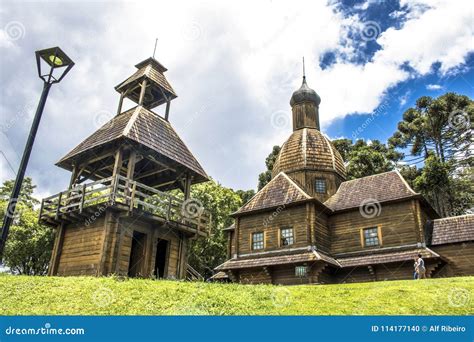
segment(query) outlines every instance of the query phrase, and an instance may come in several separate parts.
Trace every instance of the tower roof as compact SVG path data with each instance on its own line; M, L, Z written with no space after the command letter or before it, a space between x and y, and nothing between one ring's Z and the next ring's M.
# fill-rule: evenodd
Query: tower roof
M156 160L165 160L176 166L176 172L189 172L194 175L194 179L193 183L196 183L208 180L208 176L199 163L184 143L179 137L169 122L159 116L151 111L141 106L137 106L113 118L99 129L83 141L58 162L56 165L68 170L72 170L74 163L79 164L87 154L87 151L93 151L109 147L113 147L123 143L138 144L147 149L154 155Z
M302 84L300 88L294 92L290 100L290 105L293 106L298 103L308 102L312 102L317 106L319 106L321 99L317 93L307 85L306 78L306 76L303 76L303 79Z
M330 140L319 131L313 128L302 128L304 129L295 130L283 145L277 158L275 161L272 173L274 177L281 172L287 173L292 171L307 170L311 170L334 171L344 178L346 177L346 172L343 160L341 156Z
M148 83L143 104L146 108L151 109L164 103L168 102L177 97L175 92L164 75L164 72L168 70L155 59L151 57L135 65L138 70L132 75L124 81L115 87L116 91L122 94L138 104L139 102L141 86L140 85L143 80L147 79Z

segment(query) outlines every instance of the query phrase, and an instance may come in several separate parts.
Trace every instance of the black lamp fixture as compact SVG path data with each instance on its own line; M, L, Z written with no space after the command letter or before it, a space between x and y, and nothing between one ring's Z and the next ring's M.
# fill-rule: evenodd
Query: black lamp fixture
M74 62L58 47L35 51L39 78L43 79L43 89L23 154L10 199L5 213L0 240L0 261L1 263L4 248L11 224L12 224L17 203L20 195L21 187L33 145L38 128L44 108L48 94L52 84L59 83L70 70L74 66ZM43 71L43 64L45 70Z
M60 82L69 71L74 66L74 62L58 47L41 50L35 52L39 77L46 83L51 84ZM49 72L43 74L42 70L42 66L45 62L49 68Z

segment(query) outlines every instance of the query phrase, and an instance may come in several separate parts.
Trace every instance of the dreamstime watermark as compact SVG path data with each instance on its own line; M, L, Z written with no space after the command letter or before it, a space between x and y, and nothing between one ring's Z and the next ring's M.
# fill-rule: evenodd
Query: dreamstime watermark
M292 295L290 291L287 288L278 286L272 290L271 297L272 304L277 308L281 308L290 305L292 299Z
M388 107L388 103L389 102L385 101L380 105L378 106L374 112L372 112L370 116L359 126L352 132L352 140L356 140L359 135L380 115L385 115L387 112Z
M380 34L381 32L381 28L379 24L377 22L373 21L368 21L361 23L364 25L363 26L360 33L361 39L367 42L368 41L376 40Z
M25 37L26 31L26 30L24 26L21 22L17 21L10 21L4 26L4 30L7 40L12 41L16 41L21 39Z
M106 211L107 208L114 205L115 204L115 200L114 199L110 199L110 200L106 202L99 206L95 212L88 217L85 221L85 226L87 227L91 224Z
M283 129L288 127L290 123L290 117L286 111L280 110L272 113L271 118L271 125L275 128L279 129Z
M10 326L5 329L5 334L8 335L85 335L85 328L53 328L50 323L45 323L44 327L34 328L17 328Z
M449 293L448 296L448 301L450 306L455 307L462 307L468 305L470 301L470 291L464 288L452 288Z
M34 105L32 102L28 102L18 110L17 114L12 116L4 123L0 124L0 129L3 133L7 133L16 123L19 120L27 116L29 112L33 110L34 109Z
M448 118L448 125L453 129L458 131L462 131L467 130L471 128L471 124L469 115L468 113L461 110L456 110L452 112L451 112Z
M200 217L204 210L204 208L202 204L199 200L193 198L189 198L182 203L181 208L181 215L189 219L194 219Z
M193 21L188 23L181 28L181 32L182 38L186 41L195 41L201 38L201 37L203 33L202 27L197 22Z
M380 202L376 199L368 198L369 199L365 199L360 203L359 207L359 211L361 215L365 218L372 218L380 216L382 209Z
M113 122L111 121L114 116L111 112L105 110L101 110L101 111L96 112L93 118L93 123L96 128L101 129L108 129L112 127L113 126Z
M24 204L17 198L13 198L8 204L5 208L4 212L6 216L14 220L14 222L18 222L25 208Z
M263 220L263 224L265 228L266 227L287 207L285 205L281 205L277 207L278 208L271 213L273 214L271 214Z
M113 291L109 288L105 287L99 287L92 295L92 300L95 305L102 308L106 307L112 304L115 300L115 295Z

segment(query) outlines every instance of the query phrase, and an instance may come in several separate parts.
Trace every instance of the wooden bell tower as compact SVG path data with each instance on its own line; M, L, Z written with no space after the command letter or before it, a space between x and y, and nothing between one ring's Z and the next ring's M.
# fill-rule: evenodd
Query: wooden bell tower
M189 198L191 185L209 180L207 174L177 134L169 122L170 101L178 97L164 75L166 68L153 58L149 58L136 65L137 71L115 88L120 94L117 115L78 145L55 165L72 172L68 190L42 200L40 221L58 228L49 271L49 275L99 275L116 274L134 276L169 278L185 278L187 273L186 248L189 239L207 235L210 216L198 201ZM137 106L122 112L124 98L134 101ZM165 117L159 115L151 110L159 105L166 105ZM172 196L168 190L181 189L184 200Z

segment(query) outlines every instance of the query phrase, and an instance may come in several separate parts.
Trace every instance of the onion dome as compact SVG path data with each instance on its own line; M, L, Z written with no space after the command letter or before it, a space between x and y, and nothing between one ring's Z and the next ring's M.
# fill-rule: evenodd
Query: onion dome
M274 164L272 175L274 177L281 172L290 173L295 171L310 170L331 171L335 172L345 179L346 177L346 169L342 157L330 140L322 134L319 130L311 128L302 128L304 129L295 130L289 138L283 145L279 154Z
M303 76L303 81L301 87L293 93L293 94L290 101L290 105L293 107L295 104L307 102L311 102L315 104L317 106L319 106L321 99L317 93L307 85L305 76Z

